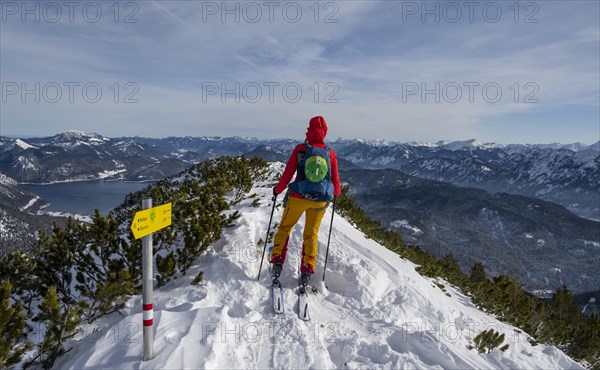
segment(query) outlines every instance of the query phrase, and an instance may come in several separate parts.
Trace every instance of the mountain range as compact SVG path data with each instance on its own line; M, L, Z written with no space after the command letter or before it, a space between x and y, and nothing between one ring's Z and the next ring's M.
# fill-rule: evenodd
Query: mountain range
M486 190L492 193L503 192L539 198L561 204L580 216L596 219L600 218L600 142L589 146L571 145L579 150L567 149L563 146L529 145L511 145L481 144L474 140L462 142L441 143L430 145L391 144L381 145L358 141L344 141L341 145L335 144L340 156L359 166L372 169L388 168L397 169L407 174L423 178L446 182L460 186L474 187Z
M439 255L453 252L465 270L476 260L483 261L492 274L510 272L518 276L530 291L552 290L564 283L576 292L598 291L600 287L596 269L600 248L600 228L596 222L577 217L568 211L599 220L600 204L600 144L501 145L480 143L474 140L457 142L415 143L339 139L329 144L338 154L343 181L351 186L352 194L369 215L390 229L401 232L405 239ZM267 140L237 137L172 137L160 139L133 137L112 138L70 130L52 137L19 139L0 137L0 171L8 176L0 177L0 203L13 208L12 214L21 209L35 214L45 203L35 195L23 190L17 183L43 183L118 178L134 181L164 178L205 159L227 155L257 156L272 161L285 162L296 141L289 139ZM16 225L19 220L13 217L11 223Z
M493 143L483 144L475 140L429 143L402 143L372 140L337 140L329 144L341 158L366 169L396 169L412 176L446 182L460 186L481 188L492 193L503 192L539 198L561 204L579 216L600 220L600 142L590 145L580 144L502 145ZM42 183L89 180L107 178L121 178L131 181L140 181L163 178L176 173L205 159L226 155L256 155L272 160L286 161L288 154L297 141L289 139L275 139L267 140L237 137L172 137L160 139L136 137L109 138L96 134L90 134L78 131L68 131L51 137L20 139L0 137L0 171L21 183Z

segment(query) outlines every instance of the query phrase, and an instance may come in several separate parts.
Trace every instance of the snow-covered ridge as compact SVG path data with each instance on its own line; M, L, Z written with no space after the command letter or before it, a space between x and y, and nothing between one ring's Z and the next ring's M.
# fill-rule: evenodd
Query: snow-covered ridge
M27 149L32 148L36 149L38 148L34 146L29 144L24 141L20 139L16 139L15 142L16 145L26 150Z
M32 206L39 200L41 199L39 198L41 197L37 196L33 198L32 198L26 205L20 208L20 211L25 211Z
M547 144L502 144L490 142L483 143L475 139L461 140L440 140L436 142L410 141L405 142L385 139L345 139L340 137L332 142L346 143L354 141L376 147L402 145L420 147L444 148L450 150L458 150L468 148L480 148L484 149L501 148L513 149L518 148L557 149L564 149L572 151L593 150L600 151L600 141L594 143L590 145L578 142L565 144L556 142ZM263 143L288 141L295 142L298 140L288 138L266 139L260 139L255 137L235 136L230 137L212 136L184 136L182 137L169 137L162 139L182 142L198 140L208 142L216 142L226 140L230 140L254 143ZM98 143L110 141L110 138L94 133L90 133L80 130L69 130L60 133L48 138L56 142L77 141L98 142ZM35 147L21 139L15 139L17 144L25 149L31 147ZM133 138L127 137L127 139L150 139L137 136ZM44 138L33 138L39 140Z
M460 141L444 142L440 142L439 141L438 146L443 147L444 149L453 151L458 150L473 148L480 148L484 145L475 139L469 139L471 140Z
M385 139L356 139L357 142L366 144L377 147L386 146L392 146L400 144L399 142L387 140Z
M259 186L250 191L259 195L261 207L252 207L250 198L236 207L242 214L235 227L227 230L222 238L185 275L154 292L155 358L142 363L142 305L140 296L131 298L123 315L115 314L85 329L76 342L70 343L74 348L56 362L55 367L62 369L142 369L225 368L236 369L259 368L381 368L456 369L461 368L584 369L556 347L543 345L532 346L524 333L480 311L463 295L441 280L436 282L444 285L445 292L433 281L418 274L414 265L369 239L338 215L334 221L326 284L321 282L325 248L321 245L317 271L312 280L320 293L310 295L312 322L298 321L294 291L300 254L302 221L293 231L287 261L282 274L286 311L281 317L272 315L269 297L269 283L265 265L261 281L256 281L262 248L256 242L265 235L270 209L270 187ZM509 348L505 353L497 349L486 355L467 348L477 334L490 327L505 334ZM326 240L330 215L328 209L319 234L321 241ZM189 284L199 271L204 271L204 280L198 287ZM280 207L273 218L278 222L282 211Z

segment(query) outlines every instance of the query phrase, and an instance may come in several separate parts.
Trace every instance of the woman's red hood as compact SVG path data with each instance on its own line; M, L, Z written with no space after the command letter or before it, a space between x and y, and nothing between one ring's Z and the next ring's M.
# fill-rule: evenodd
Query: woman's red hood
M317 116L310 119L306 134L306 138L309 144L324 144L324 140L327 134L328 128L325 119L321 116Z

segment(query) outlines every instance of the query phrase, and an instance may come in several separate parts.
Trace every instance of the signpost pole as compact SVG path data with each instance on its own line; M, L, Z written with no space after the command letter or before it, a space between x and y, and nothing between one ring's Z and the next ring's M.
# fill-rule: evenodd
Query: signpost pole
M143 361L151 360L154 356L153 349L153 251L152 240L153 234L151 233L142 238L143 279ZM142 201L142 210L152 208L152 198L144 198Z
M144 198L142 201L142 210L135 213L132 223L130 227L135 239L142 238L142 277L143 299L143 361L147 361L153 359L154 355L153 346L153 260L153 232L160 230L172 224L172 205L170 202L156 207L152 207L152 198Z

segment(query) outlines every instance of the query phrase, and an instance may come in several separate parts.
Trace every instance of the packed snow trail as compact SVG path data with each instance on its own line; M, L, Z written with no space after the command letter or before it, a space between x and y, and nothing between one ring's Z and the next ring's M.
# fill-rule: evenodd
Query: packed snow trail
M311 321L305 322L298 318L296 289L302 237L302 221L293 229L288 255L280 280L285 292L285 314L274 314L270 293L271 279L265 266L260 281L256 281L262 249L256 242L265 236L270 209L270 187L256 187L251 190L263 199L259 208L251 207L252 198L235 207L242 215L235 226L225 230L224 234L187 274L154 291L155 322L154 360L142 362L142 312L141 295L130 299L122 315L114 314L85 329L77 341L67 343L74 348L56 362L55 369L246 369L250 368L323 369L346 368L442 369L584 369L554 346L531 345L526 335L516 328L500 322L474 307L470 300L442 281L448 295L430 280L418 274L414 265L366 237L340 216L335 216L325 285L320 282L331 209L321 225L318 268L310 284L318 289L318 294L310 293ZM486 355L467 348L477 334L490 327L504 334L510 347L505 353L497 349ZM204 280L198 287L189 284L199 271L204 271ZM274 224L280 220L282 210L280 206L274 214Z

